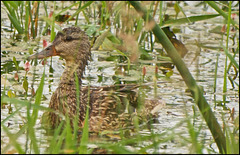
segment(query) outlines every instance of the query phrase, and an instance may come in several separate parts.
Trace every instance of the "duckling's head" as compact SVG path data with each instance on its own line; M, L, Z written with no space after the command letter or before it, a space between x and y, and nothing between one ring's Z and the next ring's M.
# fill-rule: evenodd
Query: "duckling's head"
M66 60L67 63L76 63L80 61L81 62L87 62L90 56L90 45L88 37L85 33L84 31L77 27L70 27L62 30L61 32L59 31L51 45L46 48L39 53L34 54L29 57L29 59L36 59L34 58L41 59L53 56L59 56Z

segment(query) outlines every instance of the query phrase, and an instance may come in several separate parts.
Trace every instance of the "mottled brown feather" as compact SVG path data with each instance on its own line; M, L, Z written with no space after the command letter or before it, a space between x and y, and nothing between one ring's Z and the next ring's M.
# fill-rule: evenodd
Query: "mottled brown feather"
M74 119L77 115L77 109L79 110L79 116L78 121L79 127L83 127L87 107L87 103L89 102L89 130L96 132L103 130L113 130L125 127L132 124L132 120L131 116L135 115L137 106L137 94L135 91L138 86L136 85L122 85L99 87L90 87L90 96L88 101L88 87L83 87L81 79L86 66L91 54L90 48L90 44L87 36L80 28L76 27L71 27L65 28L62 32L58 32L55 39L52 44L51 47L57 55L61 56L62 58L66 60L66 67L63 73L58 87L53 95L52 95L49 107L56 112L49 112L48 115L52 126L56 127L64 117L57 114L60 113L69 117L72 125ZM77 108L77 98L76 94L75 73L76 72L78 79L79 83L80 95L79 99L80 103L79 108ZM150 105L149 108L140 111L141 115L145 115L148 116L155 105ZM136 110L127 112L126 107L125 98L129 99L129 106ZM47 48L43 51L46 52Z

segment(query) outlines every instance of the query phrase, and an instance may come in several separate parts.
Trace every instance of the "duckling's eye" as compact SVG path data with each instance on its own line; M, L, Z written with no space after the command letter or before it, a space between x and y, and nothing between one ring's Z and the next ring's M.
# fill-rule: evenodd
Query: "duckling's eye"
M67 36L66 39L66 41L68 41L72 40L72 37L71 36Z

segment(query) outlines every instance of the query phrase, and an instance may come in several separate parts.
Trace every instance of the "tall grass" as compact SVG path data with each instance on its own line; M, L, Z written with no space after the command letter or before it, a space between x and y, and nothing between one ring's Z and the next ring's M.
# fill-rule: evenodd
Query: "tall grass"
M184 14L184 18L179 18L163 21L164 11L164 2L150 2L149 7L142 18L131 13L135 11L132 5L138 10L142 8L137 8L137 2L119 2L112 11L108 8L109 3L104 1L100 2L100 16L97 18L96 6L97 2L81 2L74 3L58 12L56 10L56 2L54 2L52 17L49 17L48 6L47 2L33 2L29 1L23 2L2 1L12 26L18 33L25 35L25 41L31 38L35 38L39 35L38 31L39 29L38 20L40 16L39 7L44 7L45 13L43 20L46 26L41 34L45 34L50 25L51 33L51 42L55 37L55 30L61 30L61 26L55 23L55 17L68 11L78 5L77 9L74 12L64 23L68 22L76 17L75 25L79 25L78 20L79 14L82 13L86 20L88 29L91 25L91 17L93 16L100 21L100 28L90 34L100 33L99 41L96 40L97 44L97 48L102 48L104 44L116 51L122 56L126 58L124 63L128 63L128 74L132 63L129 53L118 48L121 45L127 45L122 43L126 37L119 38L118 33L133 35L139 47L143 51L142 54L149 58L154 49L156 43L153 39L153 34L157 37L162 36L159 39L168 52L173 61L189 87L193 91L194 98L208 125L218 145L219 151L214 153L239 153L239 141L236 137L239 132L239 128L230 129L226 124L224 132L221 131L221 127L215 118L210 107L205 100L200 90L188 70L181 61L181 59L176 52L172 53L168 51L175 51L175 49L168 40L160 28L150 26L149 30L144 31L144 19L148 23L159 8L159 18L157 24L161 27L172 26L201 21L221 16L227 20L227 34L226 45L221 47L226 55L226 59L224 75L223 96L223 102L226 103L227 81L228 72L231 66L235 66L236 71L239 72L239 64L235 59L237 52L232 55L229 51L229 38L230 27L233 26L238 30L240 25L231 19L231 2L229 2L228 10L228 14L221 10L215 2L205 2L210 6L216 10L218 14L192 16L188 17L184 13L184 9L179 6L178 1L174 7ZM200 139L201 124L198 128L191 122L191 117L186 110L186 119L180 122L166 131L159 133L154 131L152 122L148 124L150 134L145 135L141 134L141 127L136 117L134 124L135 132L131 132L128 136L124 135L123 130L119 132L118 140L112 141L97 141L91 142L89 137L91 136L88 130L89 105L87 107L86 116L84 122L84 127L82 132L79 137L78 119L80 114L78 109L73 124L73 129L71 126L70 119L66 115L65 122L61 122L59 126L52 133L48 149L43 153L94 153L94 151L101 151L109 153L127 153L131 154L142 153L148 153L150 149L154 153L159 153L159 145L173 140L178 136L183 143L191 144L192 149L191 153L202 153L206 147ZM39 143L42 140L36 134L36 123L40 110L48 112L53 111L40 105L42 96L45 78L45 71L44 69L35 99L34 104L26 100L17 99L10 95L6 97L6 91L2 92L1 104L8 103L15 105L16 109L13 113L1 121L1 126L6 135L9 139L9 143L1 150L1 153L7 153L12 145L17 153L42 153ZM17 116L24 107L26 110L26 123L14 134L6 125L7 121ZM181 133L175 134L174 131L185 123L187 125L188 133L191 137L186 138ZM214 94L216 90L218 70L218 56L215 68L215 75ZM18 140L21 135L25 135L27 140L24 147ZM113 26L116 30L116 34L110 31L107 35L100 30L111 29ZM77 99L81 94L77 76L76 80ZM155 73L154 80L154 84L155 94L157 94L157 73ZM90 144L97 146L99 150L89 148ZM145 96L141 95L140 105L145 100ZM144 94L143 90L139 89L140 93ZM78 108L80 103L78 99L77 105ZM238 51L239 49L239 41L238 43ZM112 43L110 47L109 42ZM210 153L215 152L211 150Z
M39 147L38 147L35 129L36 122L38 115L38 111L46 108L40 106L43 89L44 83L45 74L43 73L36 96L35 104L29 104L31 103L27 101L23 101L6 97L5 94L3 94L1 102L9 102L11 103L20 105L21 107L16 110L17 112L24 106L26 106L27 112L27 118L26 116L27 121L26 124L23 125L18 133L14 134L11 133L8 128L5 127L4 122L18 114L18 113L15 112L1 122L1 125L6 133L11 137L13 138L9 139L12 141L15 147L19 153L26 153L28 149L28 139L30 139L30 145L32 146L35 153L39 153ZM18 137L24 133L26 130L26 136L27 138L25 152L24 150L18 142L16 141Z
M210 130L211 131L216 143L217 143L219 150L222 153L226 152L226 142L225 137L222 131L221 130L219 125L209 105L206 101L204 97L202 92L197 85L194 79L191 75L175 49L168 39L164 33L155 22L152 18L153 17L149 16L147 10L141 6L138 2L130 2L139 13L142 14L142 18L147 22L154 22L153 27L152 25L152 30L157 38L162 41L161 42L161 43L166 50L176 66L183 78L186 84L190 90L191 90L196 103L198 106ZM230 18L229 16L229 20L230 22Z

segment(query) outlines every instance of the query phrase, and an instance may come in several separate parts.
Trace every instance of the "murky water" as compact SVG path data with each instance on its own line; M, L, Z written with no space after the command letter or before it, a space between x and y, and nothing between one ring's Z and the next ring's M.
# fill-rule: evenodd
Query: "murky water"
M115 77L119 77L124 81L137 81L142 74L142 69L143 65L147 68L147 72L144 83L149 85L150 89L145 89L147 98L157 100L163 105L159 112L159 123L154 123L154 132L158 133L162 133L167 131L171 134L176 134L174 140L159 144L159 153L191 153L190 144L185 144L181 136L189 138L186 120L186 114L193 118L193 107L195 107L197 112L193 121L196 127L203 125L200 134L201 141L204 138L206 148L203 153L208 153L207 149L213 148L217 152L216 144L210 145L214 142L212 137L190 95L191 94L186 92L187 87L175 67L174 72L170 78L166 78L159 70L159 75L163 77L157 79L157 89L154 91L153 77L155 68L153 64L149 65L143 60L136 64L131 64L130 76L125 76L121 74L115 74L118 72L126 73L127 71L123 69L121 63L114 61L105 61L105 57L113 53L109 51L92 51L92 60L86 69L83 82L84 86L90 83L95 86L111 85L115 83ZM219 51L218 49L200 48L196 45L196 42L212 47L220 47L220 42L223 35L208 32L218 26L223 26L223 19L220 17L209 20L200 21L194 24L186 24L179 26L173 28L180 28L181 32L177 34L177 38L183 42L189 51L184 60L193 76L197 81L199 85L203 86L205 93L205 98L211 106L221 124L223 117L229 126L233 126L233 121L229 120L230 116L229 110L223 111L221 106L215 106L214 101L214 89L213 91L215 64L219 53L218 77L217 82L216 100L222 101L224 66L226 57L223 51ZM9 29L9 22L5 12L2 8L1 12L2 16L1 39L1 93L5 88L6 92L9 90L16 93L16 97L20 99L24 99L24 90L22 86L23 79L25 75L24 64L28 55L28 49L33 48L35 52L43 47L36 41L30 40L28 43L11 40L12 33L7 32L3 29ZM57 87L59 80L64 69L64 61L57 57L52 57L52 64L53 72L49 72L51 64L50 58L45 66L46 76L43 94L46 98L42 101L41 105L48 107L51 96ZM226 106L230 109L235 108L235 114L239 116L239 98L237 86L233 87L229 80L227 81L228 89L226 95L229 102ZM26 108L21 108L19 113L4 123L9 129L13 133L17 132L21 125L25 124ZM34 89L37 90L44 68L40 62L36 67L32 66L27 74L29 85L29 90L32 82L34 70L36 71ZM41 140L40 144L42 154L49 145L47 141L50 137L45 136L45 131L40 128L40 118L44 111L39 111L39 118L36 126L37 136ZM9 108L11 106L13 113L19 106L7 104L1 111L1 121L9 116ZM204 14L202 10L197 10L190 6L188 6L184 9L187 16L199 14ZM20 66L18 73L20 83L13 78L16 72L16 68L13 64L13 56L15 56ZM1 149L8 145L9 140L5 133L1 131ZM24 134L17 139L24 147L26 143L26 137ZM40 44L43 39L50 40L50 36L45 36L41 38ZM237 45L233 45L232 40L228 45L236 49ZM230 76L234 76L234 71L232 67L230 70ZM30 100L31 96L31 89L29 91L27 99ZM184 121L179 127L173 128L182 121ZM142 130L142 134L148 134L148 131ZM239 52L236 57L237 63L239 59ZM173 10L168 10L169 14L173 13ZM234 82L239 83L238 77ZM212 10L206 10L210 12L216 13ZM61 27L66 27L69 25L64 25ZM149 149L149 154L153 151Z

